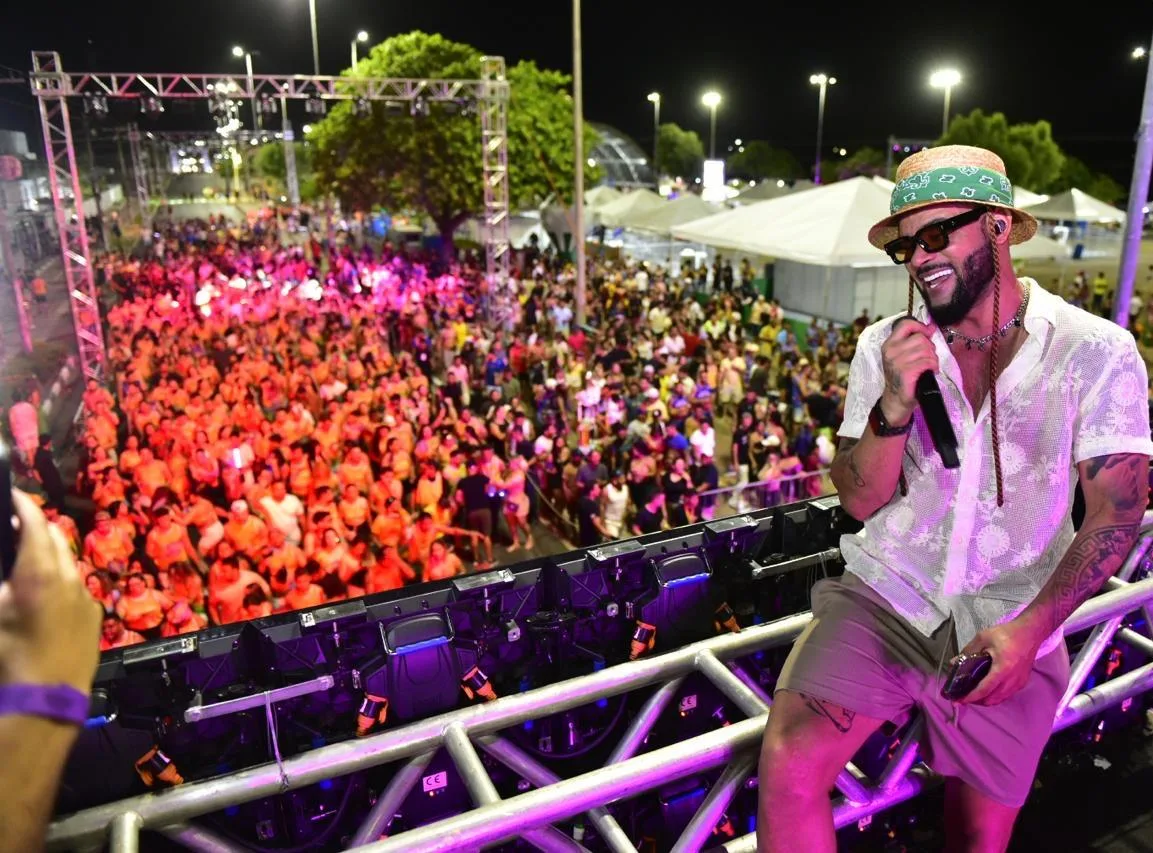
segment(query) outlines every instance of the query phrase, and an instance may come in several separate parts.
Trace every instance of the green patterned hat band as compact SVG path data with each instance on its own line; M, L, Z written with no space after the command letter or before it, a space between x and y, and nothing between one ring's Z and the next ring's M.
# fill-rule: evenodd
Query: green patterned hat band
M1013 206L1013 185L1004 175L992 170L976 166L963 165L959 166L945 166L909 175L897 182L892 192L890 204L890 214L896 214L908 207L935 202L946 202L989 203L1002 206Z

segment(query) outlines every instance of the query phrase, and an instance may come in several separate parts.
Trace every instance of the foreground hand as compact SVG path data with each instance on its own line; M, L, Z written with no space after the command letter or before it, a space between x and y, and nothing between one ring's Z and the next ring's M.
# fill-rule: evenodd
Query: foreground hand
M68 544L59 529L48 523L39 508L23 493L13 489L13 503L20 525L20 542L15 565L10 578L0 586L0 684L66 684L88 694L98 661L102 610L86 590Z
M966 654L989 653L992 658L992 665L986 676L969 695L959 700L957 704L971 704L989 706L998 704L1010 698L1025 686L1034 666L1036 655L1046 636L1040 636L1033 624L1017 619L980 631L961 652Z

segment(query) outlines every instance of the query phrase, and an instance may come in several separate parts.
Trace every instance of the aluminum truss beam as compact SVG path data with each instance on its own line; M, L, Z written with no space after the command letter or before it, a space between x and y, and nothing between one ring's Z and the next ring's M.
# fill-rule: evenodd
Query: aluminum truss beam
M131 165L136 194L136 201L138 209L140 224L143 230L149 233L148 222L150 203L149 175L143 160L141 146L141 135L137 124L129 124L128 135Z
M103 379L105 357L86 231L81 214L78 227L70 226L70 218L83 204L67 105L68 97L86 96L139 100L144 98L210 100L225 95L231 99L281 99L287 177L292 203L300 203L291 128L285 107L287 100L359 100L401 103L475 103L481 116L486 235L486 265L490 291L496 288L506 294L510 255L507 117L509 90L503 57L482 57L482 79L427 79L293 75L169 74L66 72L57 52L34 51L30 87L39 101L50 177L67 282L71 295L82 369L88 377ZM147 151L136 150L132 158L139 198L145 201L142 217L146 216L147 182L140 196L142 168L150 159Z
M68 290L81 370L86 378L103 382L106 377L106 354L83 209L83 199L66 95L49 88L40 94L39 106L49 179L66 284ZM32 52L33 75L53 79L63 77L58 53Z
M119 840L132 827L162 830L206 813L386 763L407 760L354 837L355 850L376 853L473 849L530 834L541 846L561 843L550 825L586 812L614 853L627 853L634 848L605 807L685 776L727 766L678 841L676 850L699 850L750 773L766 719L767 697L749 685L731 659L793 641L812 618L803 613L584 676L424 720L361 740L333 744L283 761L87 810L58 820L49 828L48 845L57 850L107 839L114 828ZM658 683L662 684L630 724L604 768L562 781L496 734L504 728ZM837 782L841 796L834 802L834 821L839 828L911 798L938 779L917 759L917 721L876 782L849 764ZM751 718L674 745L643 754L637 752L686 675L696 671L713 683ZM447 747L479 806L472 811L372 843L387 829L392 812L412 788L435 750ZM1066 635L1100 624L1107 633L1114 622L1153 603L1153 578L1132 582L1125 580L1152 559L1153 527L1147 526L1108 590L1082 605L1063 626ZM1054 721L1054 732L1073 726L1130 697L1153 689L1152 662L1088 690L1072 689L1073 696ZM476 753L477 746L539 787L507 800L494 800ZM1088 642L1073 667L1083 682L1093 667L1080 661L1103 654L1106 644ZM1121 637L1153 658L1153 640L1121 627ZM725 845L731 853L755 851L755 839L751 834Z

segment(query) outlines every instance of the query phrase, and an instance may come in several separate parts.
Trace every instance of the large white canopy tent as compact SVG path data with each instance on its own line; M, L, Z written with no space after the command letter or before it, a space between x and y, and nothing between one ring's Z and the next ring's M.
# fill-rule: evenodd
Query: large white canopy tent
M868 228L888 214L890 193L871 178L858 177L739 208L673 228L673 235L679 239L749 255L775 258L774 295L787 310L849 323L866 308L871 315L895 313L906 307L908 273L867 241ZM1038 237L1013 249L1013 258L1064 258L1067 253L1063 246L1047 238Z
M617 199L604 205L594 212L595 224L601 224L611 228L622 227L627 227L630 220L659 207L666 203L661 196L649 189L638 189L623 195Z
M677 198L632 217L623 226L632 231L650 233L668 237L674 227L710 216L723 210L723 206L703 200L698 194L686 193Z
M1093 197L1078 189L1074 188L1053 196L1038 204L1025 206L1030 214L1040 220L1081 222L1101 224L1125 223L1126 212Z

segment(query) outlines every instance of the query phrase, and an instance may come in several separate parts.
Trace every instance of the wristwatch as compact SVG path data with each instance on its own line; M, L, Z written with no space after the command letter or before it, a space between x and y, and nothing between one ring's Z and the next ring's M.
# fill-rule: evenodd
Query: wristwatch
M886 420L883 413L880 399L878 399L869 414L869 425L876 436L880 438L906 435L910 432L913 422L912 415L903 426L892 426Z
M51 685L35 684L0 684L0 716L15 715L35 716L73 725L82 725L87 721L90 704L90 698L78 689L64 684Z

